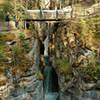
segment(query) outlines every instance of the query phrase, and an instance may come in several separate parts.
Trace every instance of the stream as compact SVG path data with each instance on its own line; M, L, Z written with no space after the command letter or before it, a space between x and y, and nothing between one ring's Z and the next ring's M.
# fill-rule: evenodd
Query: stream
M58 96L59 87L58 82L58 77L53 67L49 64L48 57L45 57L45 65L46 65L43 72L44 78L43 86L44 88L44 100L57 100Z

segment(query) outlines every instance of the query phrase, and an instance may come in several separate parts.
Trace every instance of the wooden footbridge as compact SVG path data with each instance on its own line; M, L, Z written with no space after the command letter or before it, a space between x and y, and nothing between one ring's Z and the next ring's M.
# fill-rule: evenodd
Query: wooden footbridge
M72 9L70 8L71 9L61 10L27 10L27 16L26 14L25 19L36 21L56 21L64 19L68 18L67 19L71 17L71 15Z
M81 9L80 13L79 11L75 11L75 9L73 10L71 6L67 6L67 7L61 9L51 10L39 9L41 10L28 10L24 11L26 12L26 16L22 19L26 20L27 18L27 20L40 21L56 21L70 19L72 17L80 17L78 18L83 17L84 17L92 15L98 13L100 14L100 2L99 4L95 4L89 8L83 9Z

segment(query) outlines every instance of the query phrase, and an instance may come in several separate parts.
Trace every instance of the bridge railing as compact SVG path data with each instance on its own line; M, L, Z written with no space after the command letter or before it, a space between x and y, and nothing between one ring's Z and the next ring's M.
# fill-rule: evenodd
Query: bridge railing
M28 18L25 19L35 19L33 20L38 19L63 19L70 18L70 16L71 12L64 11L62 10L27 10L27 13L30 15L26 17Z
M77 7L77 9L75 8L71 9L73 8L69 7L70 6L57 10L26 10L27 16L26 15L25 19L31 19L35 20L40 19L38 20L45 19L45 20L48 19L46 20L52 19L56 19L54 20L59 19L68 19L72 17L72 16L75 17L83 17L87 16L100 12L100 4L95 4L89 8L87 8ZM73 14L72 12L73 10Z

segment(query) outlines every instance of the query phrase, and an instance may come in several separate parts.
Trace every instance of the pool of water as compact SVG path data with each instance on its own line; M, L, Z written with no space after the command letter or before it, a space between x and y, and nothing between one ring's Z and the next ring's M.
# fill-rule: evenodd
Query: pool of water
M44 97L44 100L57 100L58 96L58 93L46 93Z

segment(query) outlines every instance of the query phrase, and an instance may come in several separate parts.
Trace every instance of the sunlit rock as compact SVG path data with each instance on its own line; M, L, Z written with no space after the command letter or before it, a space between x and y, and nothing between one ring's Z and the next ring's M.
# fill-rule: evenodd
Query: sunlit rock
M12 87L10 83L8 83L8 81L7 77L3 76L5 75L0 75L0 96L1 98L5 98L9 96L10 92L10 91Z

